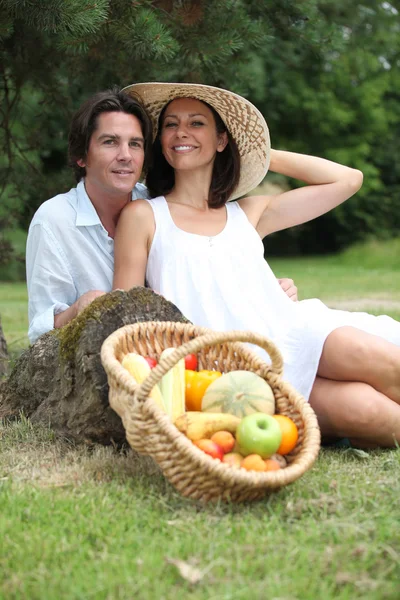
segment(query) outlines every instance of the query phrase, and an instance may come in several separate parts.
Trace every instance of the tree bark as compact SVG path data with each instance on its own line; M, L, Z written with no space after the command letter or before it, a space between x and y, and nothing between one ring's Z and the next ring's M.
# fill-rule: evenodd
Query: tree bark
M137 287L127 292L115 291L96 299L75 319L63 328L44 334L20 356L8 379L0 385L0 418L17 418L22 412L34 422L49 425L58 435L80 442L114 443L121 444L126 440L120 417L109 407L107 378L100 359L100 349L105 338L117 329L126 324L145 321L173 321L188 322L176 306L147 288Z
M0 317L0 379L7 374L8 370L8 363L9 359L7 345L3 332L2 328L1 319L1 314Z

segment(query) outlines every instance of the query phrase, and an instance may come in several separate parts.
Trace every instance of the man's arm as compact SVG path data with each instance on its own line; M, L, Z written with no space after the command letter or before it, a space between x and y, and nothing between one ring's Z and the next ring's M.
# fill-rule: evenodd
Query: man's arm
M54 315L54 328L60 328L67 324L81 312L96 298L105 294L105 292L98 290L90 290L78 298L79 299L64 311Z
M49 227L45 223L37 222L29 228L26 251L26 264L28 295L29 323L28 337L33 344L39 336L56 327L61 327L71 320L96 297L104 293L99 291L89 291L76 301L77 292L71 275L67 261L55 237Z

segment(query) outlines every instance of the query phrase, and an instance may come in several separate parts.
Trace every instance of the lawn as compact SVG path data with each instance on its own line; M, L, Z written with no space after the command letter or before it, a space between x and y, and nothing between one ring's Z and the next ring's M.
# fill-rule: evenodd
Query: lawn
M334 600L397 600L399 596L400 564L400 450L363 452L350 449L323 448L315 466L298 481L261 502L240 506L224 505L204 506L182 499L148 462L135 460L132 452L100 447L75 447L66 440L56 440L48 428L34 427L24 417L17 423L0 425L0 571L0 599L59 600L67 599L146 600L184 598L190 600ZM382 310L400 319L400 267L393 258L389 260L380 246L369 263L370 251L354 249L345 255L323 259L271 260L277 275L294 277L302 298L319 296L333 306L368 309L376 313ZM0 312L9 347L17 352L26 344L26 291L22 283L0 284Z

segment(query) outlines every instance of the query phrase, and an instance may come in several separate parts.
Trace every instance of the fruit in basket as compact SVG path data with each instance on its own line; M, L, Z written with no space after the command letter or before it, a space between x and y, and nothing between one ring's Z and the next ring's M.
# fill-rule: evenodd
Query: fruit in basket
M186 382L185 393L186 409L189 411L200 411L203 397L205 392L212 382L223 375L218 371L203 370L199 371L185 370L185 384ZM217 412L224 412L222 411L214 411Z
M275 453L269 458L271 459L277 462L278 462L281 467L281 468L285 468L287 465L287 461L285 457L279 454Z
M266 466L266 471L273 471L280 470L281 468L281 466L278 461L271 458L269 458L264 461Z
M241 454L234 452L228 452L230 453L226 453L223 457L222 462L231 466L238 468L240 467L243 460L243 456Z
M132 352L125 355L121 363L124 368L132 375L138 384L141 384L150 373L151 369L145 358L137 353ZM156 384L150 392L150 396L162 410L166 411L166 409L162 395L158 385Z
M264 460L262 459L260 455L256 454L251 454L246 456L241 463L241 467L247 470L252 471L266 471L267 467Z
M185 362L185 369L190 370L196 371L198 364L197 356L194 354L190 354L186 355L184 360Z
M288 417L284 415L277 414L273 417L278 423L281 429L282 437L281 443L278 449L277 448L277 453L281 455L285 455L291 452L295 447L297 443L298 439L298 429L296 425L293 420Z
M235 439L233 435L228 431L224 431L222 430L217 432L211 436L211 440L220 446L225 454L231 452L235 444Z
M167 413L173 421L178 417L185 412L185 365L183 357L163 376L160 382L160 388L164 401ZM160 354L160 360L167 357L176 350L173 348L167 348Z
M222 413L205 413L194 411L184 413L176 419L174 423L176 427L190 439L196 441L205 438L210 438L215 432L225 430L234 434L241 420L233 415Z
M149 356L145 356L147 357L144 357L146 361L152 370L156 365L157 367L157 360L154 358Z
M280 445L282 438L281 430L278 422L274 417L263 413L254 413L243 418L238 425L236 433L236 439L241 453L245 456L252 454L258 454L264 459L268 458L277 451Z
M194 444L204 452L210 456L214 458L218 459L222 461L224 456L223 449L210 439L201 439L194 442Z
M275 400L273 392L268 383L262 378L253 372L249 371L238 370L227 373L212 383L205 392L201 405L201 410L205 412L226 412L241 417L254 413L263 413L271 415L275 413Z

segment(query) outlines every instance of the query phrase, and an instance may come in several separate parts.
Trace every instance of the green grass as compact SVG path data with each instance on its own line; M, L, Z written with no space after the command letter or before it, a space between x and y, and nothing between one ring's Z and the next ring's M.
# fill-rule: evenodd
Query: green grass
M218 505L203 506L180 497L147 460L140 459L132 452L100 447L79 447L55 438L50 429L34 426L24 417L14 424L0 423L0 600L89 600L161 599L216 600L334 600L398 600L400 570L399 498L400 494L400 450L360 452L349 449L323 449L315 466L295 483L260 502L242 506ZM385 260L389 248L364 249L365 264L375 261L373 271L367 270L360 261L364 251L355 249L339 257L271 261L277 275L294 277L302 298L320 296L333 305L346 301L352 307L370 302L372 312L384 311L400 319L400 281L397 261ZM0 284L0 312L5 333L12 349L26 345L26 290L23 284Z
M21 282L15 283L10 283L0 282L0 312L4 334L7 341L10 353L17 353L30 344L27 336L28 326L28 322L27 293L26 284Z
M324 450L316 466L299 480L264 501L242 506L228 505L204 506L182 499L154 469L149 473L128 453L118 453L112 448L90 450L55 441L48 429L33 428L24 418L21 423L1 428L3 451L0 458L0 533L2 541L0 597L7 599L77 599L174 598L233 600L274 598L307 599L397 599L400 570L400 543L398 531L400 480L400 451L375 451L360 457L354 451ZM199 582L191 584L187 579L194 571L181 575L172 561L181 561L198 574Z

